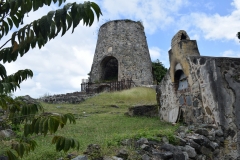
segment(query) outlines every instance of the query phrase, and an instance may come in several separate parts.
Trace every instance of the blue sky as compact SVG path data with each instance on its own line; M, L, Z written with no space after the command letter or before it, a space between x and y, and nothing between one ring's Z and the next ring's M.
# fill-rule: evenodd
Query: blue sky
M158 59L168 68L169 67L168 52L169 51L172 37L181 29L186 31L192 40L197 40L200 54L205 56L228 57L240 57L240 43L236 36L237 32L240 31L240 0L225 0L223 1L209 0L130 0L126 1L120 0L92 0L101 6L103 14L99 22L95 21L92 27L87 27L80 25L73 34L68 33L62 37L58 37L51 41L41 50L37 49L32 50L12 64L5 64L9 75L19 69L31 68L34 73L34 77L22 83L21 89L14 93L16 96L23 95L27 95L37 98L45 94L57 94L80 91L80 83L83 78L87 78L87 74L90 71L95 49L97 38L97 33L100 26L109 20L126 19L130 19L136 21L142 21L144 26L152 62ZM50 7L44 7L36 12L31 12L24 22L28 23L44 15L49 11L58 8L55 4ZM7 37L1 41L2 45L9 37ZM83 1L77 0L76 3L82 3ZM75 2L72 0L67 0L67 2Z

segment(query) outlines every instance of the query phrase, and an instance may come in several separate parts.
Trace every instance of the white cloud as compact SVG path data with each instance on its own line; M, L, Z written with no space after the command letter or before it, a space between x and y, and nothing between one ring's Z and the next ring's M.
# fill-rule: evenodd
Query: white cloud
M230 4L235 7L239 10L240 8L240 1L238 0L232 0L234 1Z
M240 57L240 52L237 52L232 50L228 50L226 51L225 51L221 54L223 58L224 57Z
M149 1L135 0L124 1L120 0L104 0L102 6L104 11L105 19L109 19L113 20L119 18L126 17L130 19L142 21L144 25L145 29L146 32L151 34L155 32L159 28L163 29L175 22L174 16L178 11L182 7L187 5L188 1L184 0L147 0Z
M193 34L195 35L190 35L191 40L199 40L200 38L201 37L197 34Z
M149 49L150 54L152 62L153 61L154 61L160 58L161 54L160 53L160 49L157 47L153 47Z
M240 0L234 0L231 4L236 8L230 13L232 14L221 16L221 15L217 13L212 15L210 15L206 13L198 12L194 12L187 16L187 15L182 16L179 21L178 26L185 27L185 30L186 29L199 34L200 32L205 39L214 40L234 40L238 42L236 35L239 30L240 22Z

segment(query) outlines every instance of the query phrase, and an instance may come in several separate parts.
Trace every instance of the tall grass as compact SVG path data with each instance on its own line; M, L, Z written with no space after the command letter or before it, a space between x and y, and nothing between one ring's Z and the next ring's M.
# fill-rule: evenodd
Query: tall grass
M86 104L88 104L92 102L94 103L95 102L99 105L110 105L115 104L124 103L128 105L147 104L156 104L156 96L155 98L156 93L154 89L143 87L136 87L138 88L133 88L129 90L125 90L112 93L110 92L106 93L102 93L97 96L97 97L90 99L83 103L83 105Z

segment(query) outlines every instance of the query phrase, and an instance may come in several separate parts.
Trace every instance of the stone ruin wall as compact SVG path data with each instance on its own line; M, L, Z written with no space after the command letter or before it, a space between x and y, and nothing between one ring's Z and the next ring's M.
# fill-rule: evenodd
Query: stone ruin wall
M104 75L106 64L112 59L117 59L117 63L118 71L117 80L120 81L123 79L132 79L136 85L148 85L153 83L152 70L152 66L149 52L145 34L144 32L144 28L141 23L129 20L116 20L105 23L101 26L99 31L97 44L90 75L90 81L94 83L104 81ZM114 61L111 62L114 63Z
M170 49L169 55L170 54L170 65L173 58L175 60L179 58L173 66L170 66L170 69L160 84L157 89L157 99L160 106L160 110L159 112L160 118L166 121L173 122L180 120L189 125L193 124L196 125L208 124L220 129L223 131L223 140L224 145L220 148L219 158L222 159L231 157L236 160L240 155L240 82L240 58L227 58L207 57L194 55L184 56L179 57L173 54ZM186 79L188 85L185 89L177 90L177 82L175 81L174 72L179 69L177 64L181 64L180 68L187 74ZM184 61L180 60L184 58Z

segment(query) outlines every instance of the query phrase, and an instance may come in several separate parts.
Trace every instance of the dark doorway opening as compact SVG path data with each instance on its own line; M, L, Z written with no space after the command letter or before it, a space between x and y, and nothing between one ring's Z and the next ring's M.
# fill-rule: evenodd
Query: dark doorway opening
M177 70L175 73L174 79L175 85L175 87L176 91L181 90L188 88L188 85L187 78L183 71L181 70Z
M102 74L101 79L104 81L117 81L118 79L118 61L115 57L109 56L107 57L105 57L102 61L101 65L102 69Z

